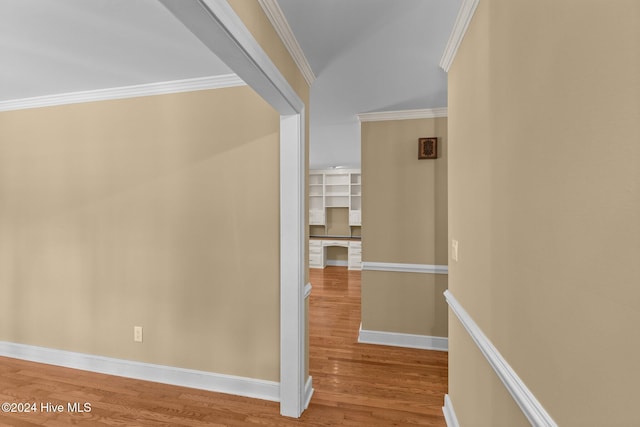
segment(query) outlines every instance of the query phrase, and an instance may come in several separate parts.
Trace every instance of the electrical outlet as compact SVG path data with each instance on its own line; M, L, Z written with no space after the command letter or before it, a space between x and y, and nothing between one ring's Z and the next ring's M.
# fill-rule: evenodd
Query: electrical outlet
M140 326L134 326L134 342L143 342L143 328Z
M453 262L454 261L458 261L458 253L459 243L457 240L453 239L452 242L452 253L451 253Z

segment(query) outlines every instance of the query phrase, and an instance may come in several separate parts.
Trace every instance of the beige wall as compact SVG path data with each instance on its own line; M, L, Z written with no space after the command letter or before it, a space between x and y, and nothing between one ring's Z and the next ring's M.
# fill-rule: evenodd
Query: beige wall
M348 247L333 246L329 246L325 248L327 249L326 261L341 261L347 264L348 260Z
M363 329L377 331L394 332L441 337L447 337L447 307L442 293L447 289L447 275L416 273L404 273L380 271L362 271L362 321Z
M447 265L447 118L430 119L366 122L362 123L362 161L363 207L362 217L363 262L375 262ZM446 288L446 277L429 274L395 273L364 271L362 277L362 329L441 336L447 336L447 322L446 305L442 293ZM439 137L439 158L435 160L418 160L418 137Z
M0 339L136 360L279 381L279 162L278 158L279 116L248 88L78 105L0 114L0 143L3 148L0 197L4 197L0 226L7 236L0 244L1 283L10 298L0 300ZM232 7L306 105L309 98L309 87L257 2L229 0ZM132 344L132 324L145 326L145 344ZM308 153L308 115L305 111L306 143ZM46 299L60 303L44 309ZM60 321L49 322L53 312ZM30 171L19 174L19 166Z
M326 218L326 227L325 225L326 235L333 236L350 236L349 215L349 208L325 208Z
M0 225L0 305L0 340L167 365L279 381L279 182L279 115L248 87L224 89L0 113ZM132 342L133 325L144 326L144 343Z
M640 348L636 330L640 320L640 222L640 143L640 4L636 1L543 1L481 0L449 74L449 123L450 135L449 213L450 237L459 240L460 260L450 263L449 288L557 423L562 426L640 426L640 416L635 407L640 373L636 367ZM450 366L449 391L461 425L500 427L528 424L514 419L512 399L497 387L486 363L455 320L450 328ZM479 375L468 366L484 367Z
M266 53L298 95L305 103L308 107L309 88L302 74L299 70L285 46L282 42L257 0L227 0L236 13L240 18ZM308 131L308 114L306 131Z
M228 0L228 2L263 49L304 103L306 107L304 112L305 122L305 169L308 183L309 155L309 87L302 74L265 14L262 8L256 0ZM305 372L308 378L308 356L309 352L308 339L308 320L305 328L306 346ZM307 201L305 207L305 230L308 230L308 186L305 186L305 196ZM309 282L308 258L305 254L305 284ZM308 249L308 231L305 240L304 247ZM308 313L308 299L305 304L305 312Z

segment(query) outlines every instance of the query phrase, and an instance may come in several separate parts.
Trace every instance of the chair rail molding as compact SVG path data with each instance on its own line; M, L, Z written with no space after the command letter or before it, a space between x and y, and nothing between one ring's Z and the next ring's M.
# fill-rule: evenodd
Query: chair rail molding
M539 427L558 427L555 422L500 353L467 312L448 289L444 293L447 303L464 327L487 360L518 405L532 426Z
M457 52L480 0L463 0L461 5L449 39L440 62L440 67L446 72L448 72L452 64Z
M384 271L395 272L418 273L444 274L448 274L448 266L446 265L413 264L397 263L369 262L362 262L362 271Z

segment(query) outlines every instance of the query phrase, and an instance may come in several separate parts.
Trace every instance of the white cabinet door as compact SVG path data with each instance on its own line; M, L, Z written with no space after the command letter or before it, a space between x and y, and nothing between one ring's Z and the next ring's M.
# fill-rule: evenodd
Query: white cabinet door
M348 270L361 270L362 268L361 242L357 242L352 241L349 242L348 257Z
M361 211L359 210L351 210L349 213L349 225L352 226L360 226L361 224Z
M322 246L322 240L309 240L309 268L325 268L325 250Z
M324 210L310 210L309 215L309 224L312 225L325 225L325 215Z

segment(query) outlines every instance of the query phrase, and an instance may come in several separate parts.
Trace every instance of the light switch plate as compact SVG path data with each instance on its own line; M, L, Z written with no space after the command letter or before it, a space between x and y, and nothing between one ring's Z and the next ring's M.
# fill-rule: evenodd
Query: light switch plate
M457 240L453 239L452 240L452 260L454 261L458 261L458 253L459 243Z

